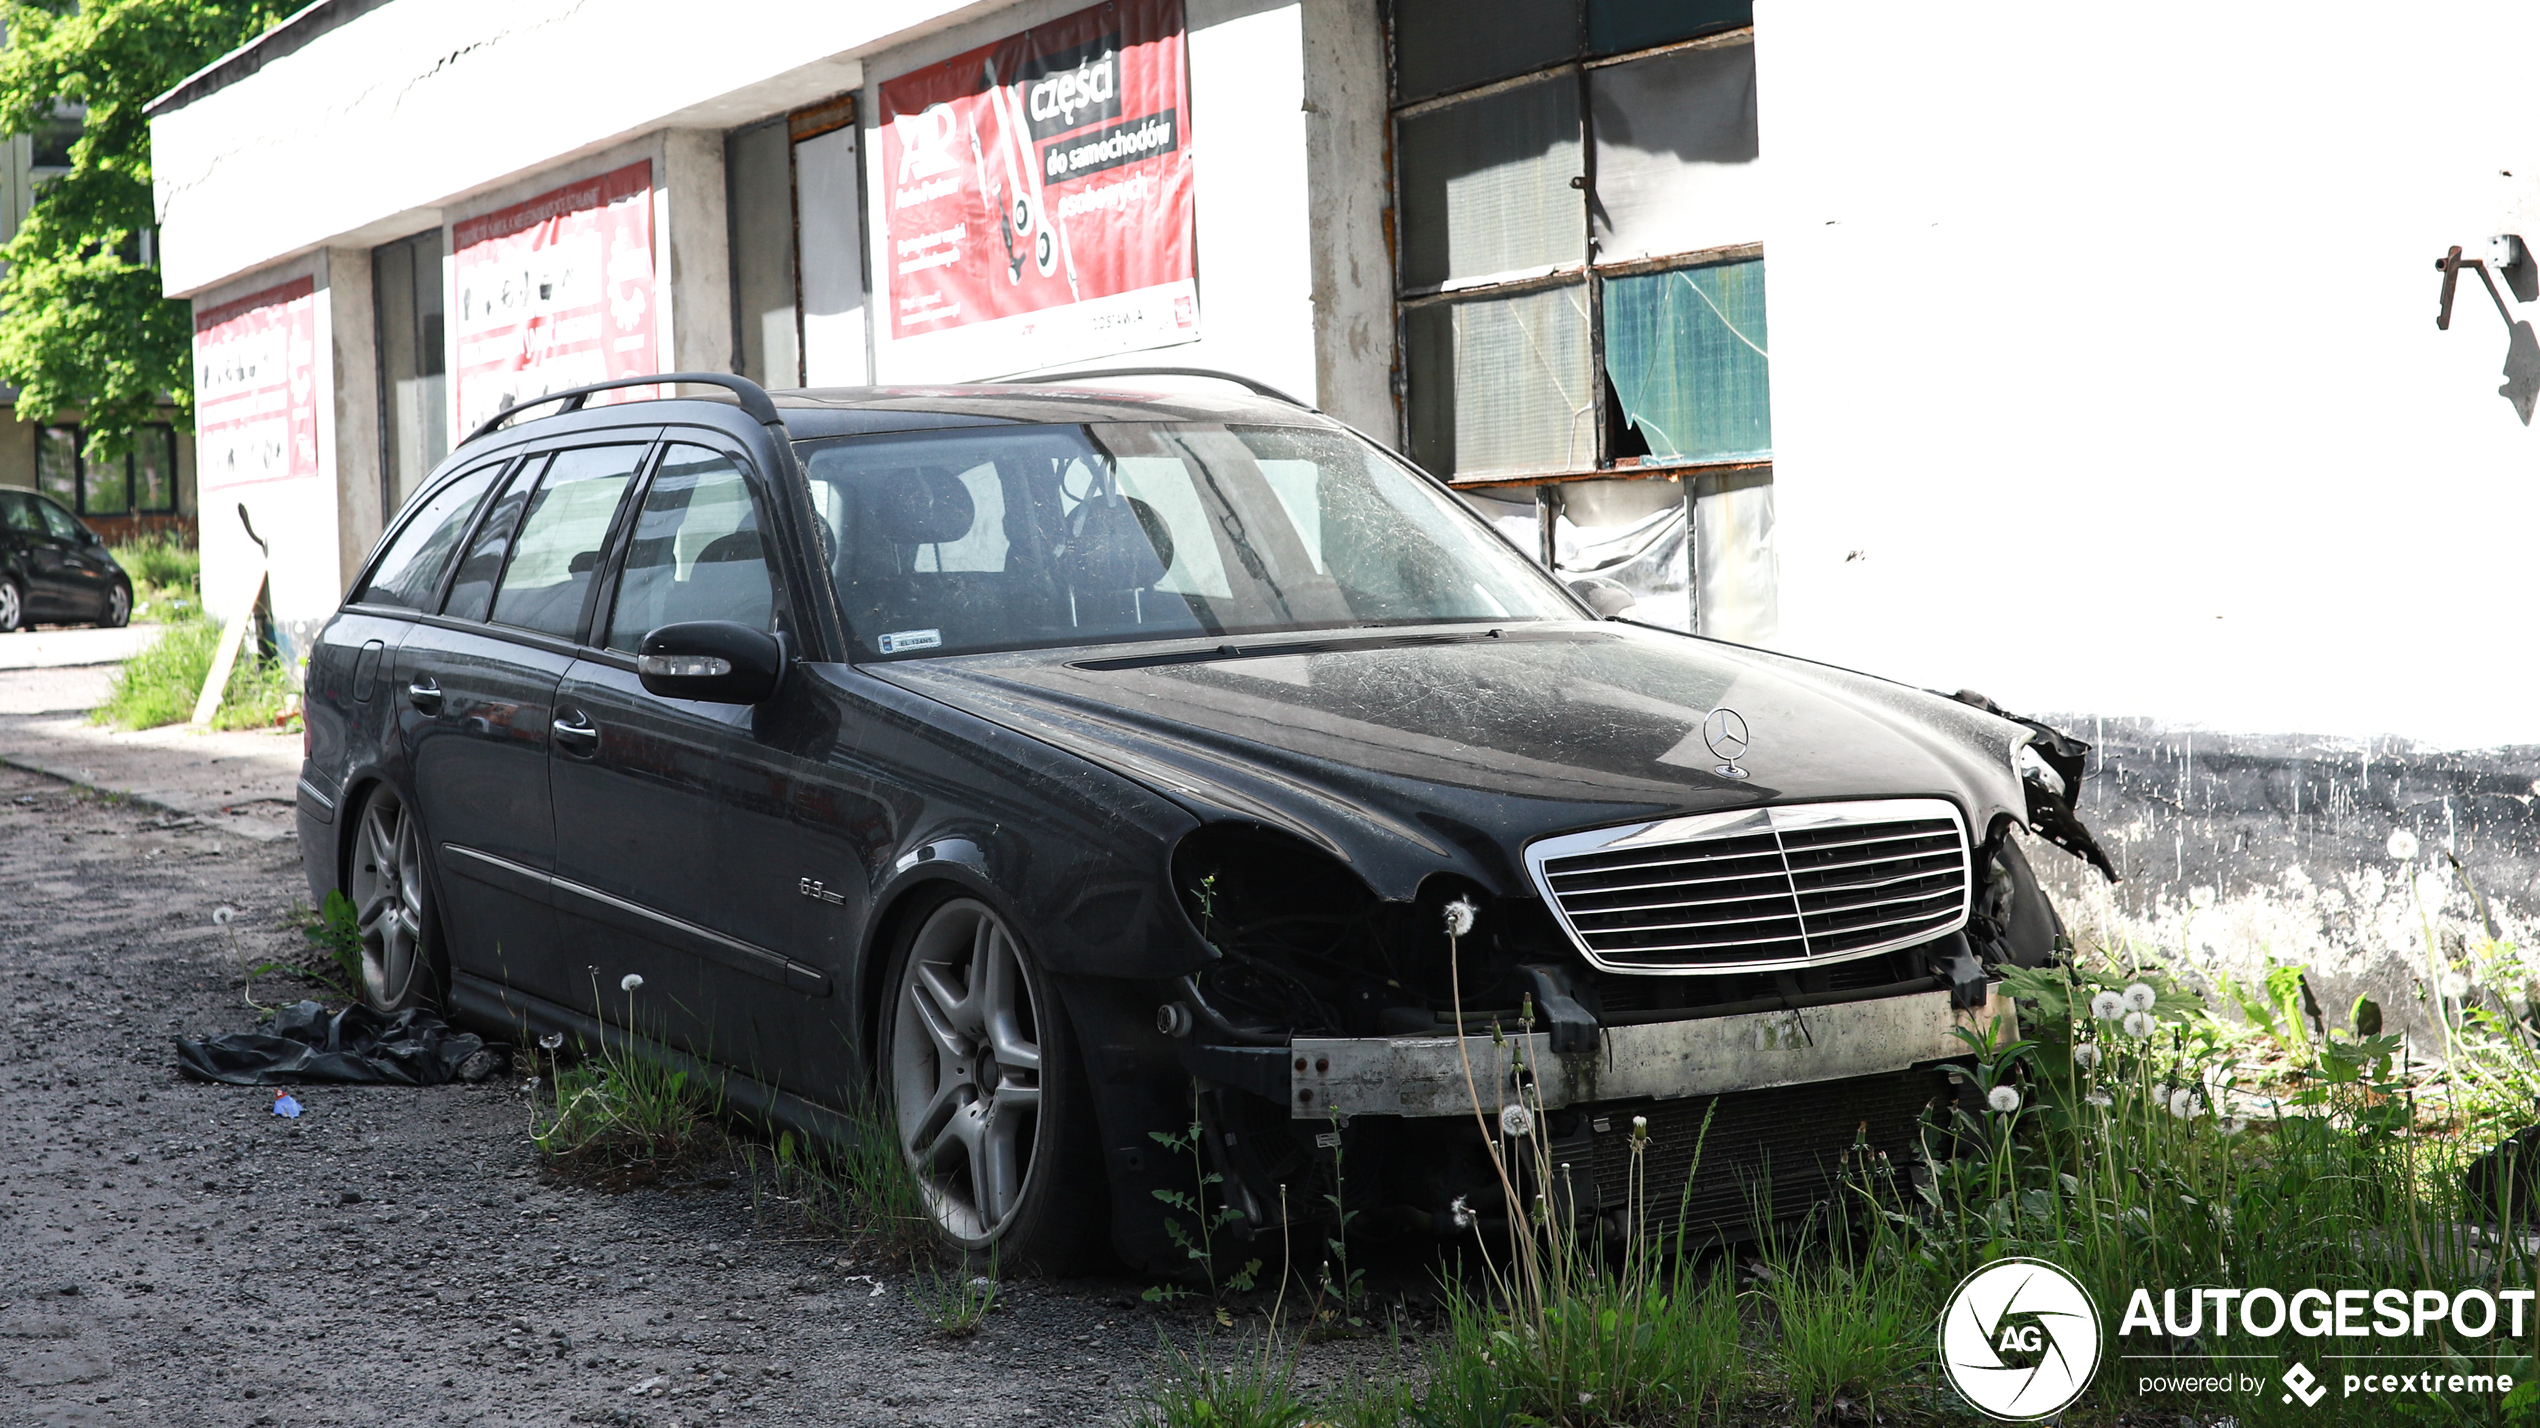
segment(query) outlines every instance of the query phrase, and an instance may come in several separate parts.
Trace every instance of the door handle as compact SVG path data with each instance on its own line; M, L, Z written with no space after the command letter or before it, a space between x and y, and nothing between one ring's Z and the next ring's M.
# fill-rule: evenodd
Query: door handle
M443 694L436 681L426 678L410 683L407 693L411 706L420 713L429 716L437 716L441 711L443 704Z
M588 758L596 754L599 744L600 732L580 710L565 710L550 723L559 751L575 757Z

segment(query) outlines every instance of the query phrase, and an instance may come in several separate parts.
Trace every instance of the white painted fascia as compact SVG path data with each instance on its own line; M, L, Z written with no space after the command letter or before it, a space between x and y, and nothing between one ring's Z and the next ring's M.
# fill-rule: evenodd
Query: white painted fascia
M320 246L360 247L438 225L444 210L486 190L662 129L731 127L862 86L861 55L1002 7L931 0L889 7L818 0L729 0L708 10L654 0L405 0L383 6L268 62L256 73L152 119L152 138L165 291L182 298Z

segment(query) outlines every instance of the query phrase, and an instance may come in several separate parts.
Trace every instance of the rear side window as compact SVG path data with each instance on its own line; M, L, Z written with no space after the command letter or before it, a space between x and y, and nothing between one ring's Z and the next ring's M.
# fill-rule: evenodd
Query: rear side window
M30 534L40 534L44 531L41 519L35 510L31 498L16 492L0 491L0 524L8 529Z
M579 634L582 614L617 507L648 449L643 443L576 448L557 453L528 508L493 606L492 622L569 638Z
M353 602L422 611L432 610L441 582L472 519L502 468L497 464L472 470L446 485L426 502L387 550Z
M87 533L77 520L61 507L38 497L35 502L51 534L58 539L83 542L87 540Z
M630 543L606 647L631 654L649 630L665 624L699 620L729 620L763 630L773 630L773 589L757 510L739 466L730 458L695 446L672 446L652 480Z

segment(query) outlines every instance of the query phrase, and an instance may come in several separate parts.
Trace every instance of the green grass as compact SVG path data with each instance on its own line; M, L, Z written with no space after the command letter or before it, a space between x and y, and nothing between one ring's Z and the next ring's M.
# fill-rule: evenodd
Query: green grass
M577 1045L566 1055L565 1037L557 1033L540 1041L543 1091L533 1086L531 1137L553 1170L562 1177L615 1191L720 1169L731 1158L731 1145L720 1124L723 1106L719 1088L674 1064L659 1041L643 1029L649 1021L640 1003L641 978L629 977L623 987L628 1035L596 1046Z
M911 1268L936 1264L941 1243L917 1182L900 1157L887 1108L869 1095L856 1098L847 1109L848 1130L843 1139L831 1142L804 1141L788 1131L779 1134L772 1146L751 1145L743 1148L761 1223L795 1235L829 1237L856 1243L888 1264Z
M133 621L147 623L163 623L201 616L199 550L177 535L165 532L113 546L112 553L134 584Z
M220 625L197 617L168 625L159 638L123 665L105 700L91 713L91 721L133 730L187 721L210 670L222 632ZM212 724L222 729L266 729L275 727L292 705L295 690L279 661L255 658L251 650L240 651Z

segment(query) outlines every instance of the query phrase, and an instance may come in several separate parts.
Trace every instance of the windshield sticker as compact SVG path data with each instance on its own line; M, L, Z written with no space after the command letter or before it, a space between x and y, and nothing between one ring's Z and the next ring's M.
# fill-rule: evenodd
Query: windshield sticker
M939 628L882 634L878 640L878 649L884 655L938 647L943 643Z

